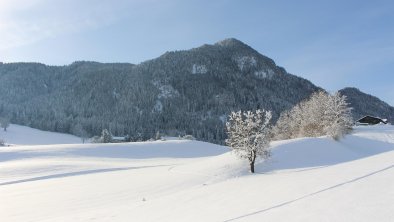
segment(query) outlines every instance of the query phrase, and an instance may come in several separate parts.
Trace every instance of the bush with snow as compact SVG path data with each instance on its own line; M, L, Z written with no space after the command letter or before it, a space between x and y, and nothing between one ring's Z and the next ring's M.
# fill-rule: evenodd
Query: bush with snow
M103 129L101 135L102 136L95 136L91 138L91 142L94 143L109 143L113 142L113 137L111 133L106 129Z
M196 138L194 136L190 135L186 135L182 137L182 139L187 140L196 140Z
M268 158L270 155L269 145L270 141L270 126L269 124L272 116L270 111L260 110L255 111L257 112L247 111L244 112L240 111L236 112L232 112L229 116L226 126L228 137L226 143L240 158L244 159L248 159L250 166L250 171L254 174L254 167L255 161L258 156L264 159Z
M93 136L90 140L91 143L101 143L101 137L99 136Z
M0 146L6 146L5 141L2 139L0 139Z

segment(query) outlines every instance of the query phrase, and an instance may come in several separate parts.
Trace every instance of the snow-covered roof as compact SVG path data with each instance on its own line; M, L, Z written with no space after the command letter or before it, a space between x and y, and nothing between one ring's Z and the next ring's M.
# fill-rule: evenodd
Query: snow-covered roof
M369 120L367 119L371 120L372 119L380 122L387 123L387 119L383 119L379 117L369 116L371 115L367 115L357 120L356 122L363 122Z

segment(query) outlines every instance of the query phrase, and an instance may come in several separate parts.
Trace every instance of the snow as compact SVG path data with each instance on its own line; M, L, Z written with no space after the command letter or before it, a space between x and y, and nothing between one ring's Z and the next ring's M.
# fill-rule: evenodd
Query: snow
M179 92L176 90L170 85L161 85L160 87L159 85L160 94L159 92L158 99L165 98L171 98L177 96L179 96Z
M112 92L112 95L114 99L116 99L120 98L121 95L118 93L116 88L114 88Z
M254 74L256 77L261 78L269 78L269 79L273 77L274 73L275 72L271 69L267 69L269 70L263 70L255 71Z
M258 70L260 71L255 71L254 74L256 77L263 78L267 78L268 77L268 73L264 70Z
M153 84L159 89L159 93L157 97L159 99L165 98L163 99L165 99L174 97L179 96L179 92L170 85L168 84L163 84L157 81L153 81Z
M176 140L115 144L72 144L4 147L0 148L0 221L215 221L392 221L394 214L394 127L389 125L356 127L352 134L337 142L326 137L297 139L272 142L273 155L267 162L258 162L255 175L248 172L247 161L237 159L226 147L197 141Z
M74 144L81 143L81 138L72 135L60 133L49 132L31 128L29 127L11 124L7 131L0 130L0 139L4 139L7 144L26 145L37 145L58 144Z
M192 70L192 74L203 74L207 73L208 70L205 65L201 65L193 64Z
M162 112L163 108L163 104L161 100L166 99L172 98L176 97L180 95L179 92L170 85L168 84L163 84L158 81L153 81L152 83L158 88L159 92L155 104L152 109L152 112L158 112L158 113Z
M246 68L250 67L254 67L257 66L257 60L252 56L237 56L239 57L235 57L234 59L237 64L238 68L242 71Z
M162 112L163 109L163 105L161 101L160 100L156 100L156 102L153 108L153 112Z

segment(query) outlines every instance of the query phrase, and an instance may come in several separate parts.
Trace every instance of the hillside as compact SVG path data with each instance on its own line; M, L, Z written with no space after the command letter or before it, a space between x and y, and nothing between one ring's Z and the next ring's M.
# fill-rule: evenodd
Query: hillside
M259 108L272 110L274 122L281 112L290 108L316 91L320 89L309 81L286 72L284 68L277 66L273 60L263 55L237 39L226 39L212 45L208 44L188 50L168 52L159 57L136 65L124 63L102 63L81 61L65 66L51 66L35 63L20 63L0 64L0 117L9 117L13 123L44 130L73 134L79 136L88 136L99 135L104 128L108 128L114 136L129 136L132 141L146 140L155 136L157 132L171 136L191 134L199 140L222 144L225 138L224 123L229 112L237 110L251 110ZM376 98L351 88L341 90L343 94L347 95L352 106L355 118L368 114L387 118L393 122L394 115L393 108Z
M182 51L168 52L159 57L137 65L129 64L105 64L93 62L78 62L65 66L50 66L33 63L22 63L0 64L0 116L8 116L15 123L45 130L81 135L86 131L90 136L99 134L103 128L108 128L116 136L129 135L134 140L145 140L153 137L157 131L174 136L190 134L201 140L222 144L225 137L224 130L224 120L230 111L262 108L272 110L275 119L279 116L280 112L291 107L308 96L319 88L306 80L288 73L282 68L276 65L272 59L262 55L247 45L236 39L226 39L215 44Z
M394 108L378 98L374 96L362 92L358 89L349 87L340 90L341 94L347 96L347 99L353 109L352 112L354 119L356 120L366 115L376 116L381 118L388 119L389 122L394 123Z
M86 144L5 147L0 149L0 198L4 204L0 208L0 221L201 221L385 221L391 221L394 216L394 164L394 126L375 126L373 127L357 127L352 134L337 142L327 138L303 138L272 143L273 155L269 161L258 163L255 175L248 174L248 164L238 159L225 147L196 141L177 140L122 144Z
M4 140L7 144L12 145L39 145L60 144L75 144L82 143L81 138L72 135L60 133L51 132L34 129L29 127L11 124L7 130L7 131L0 130L0 139Z

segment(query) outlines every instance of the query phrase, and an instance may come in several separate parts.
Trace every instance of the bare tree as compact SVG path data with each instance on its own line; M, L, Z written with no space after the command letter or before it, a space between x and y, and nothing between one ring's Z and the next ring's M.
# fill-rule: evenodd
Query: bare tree
M270 127L269 123L272 116L270 111L258 110L256 112L248 111L243 112L241 111L236 112L232 112L229 116L226 126L228 137L226 143L239 157L244 159L248 159L250 166L250 171L254 173L254 168L256 157L261 157L265 159L269 157L270 155L269 145L270 141Z

